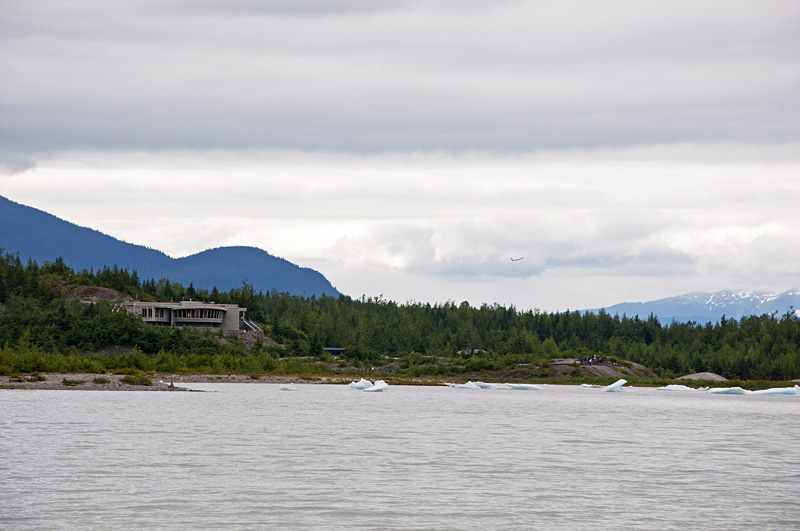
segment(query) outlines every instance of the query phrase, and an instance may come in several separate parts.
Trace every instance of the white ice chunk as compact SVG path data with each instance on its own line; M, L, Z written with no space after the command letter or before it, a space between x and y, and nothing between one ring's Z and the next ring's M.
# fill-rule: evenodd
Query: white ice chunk
M624 379L620 379L615 382L601 389L604 392L621 392L625 390L624 385L628 381Z
M350 388L357 389L365 389L373 386L373 383L371 381L367 380L362 377L358 382L353 381L349 385Z
M446 384L453 388L458 389L481 389L481 387L470 381L466 382L468 383L460 384Z
M794 387L774 388L752 391L752 394L773 395L779 395L796 396L800 395L800 388L796 384Z
M381 392L388 387L388 383L387 385L386 382L382 380L378 380L370 387L363 389L364 392Z
M696 391L697 389L689 387L684 385L678 384L670 384L663 387L659 387L658 390L677 391Z
M724 387L720 388L711 388L706 391L707 393L718 394L725 394L740 395L749 394L752 392L739 387Z
M289 383L290 384L284 384L279 387L279 390L284 391L297 391L297 389L293 384Z
M509 388L513 390L542 390L543 388L539 386L531 384L516 384L508 383Z
M495 384L491 383L487 383L479 381L475 382L473 382L474 384L475 385L482 389L496 389L499 387Z

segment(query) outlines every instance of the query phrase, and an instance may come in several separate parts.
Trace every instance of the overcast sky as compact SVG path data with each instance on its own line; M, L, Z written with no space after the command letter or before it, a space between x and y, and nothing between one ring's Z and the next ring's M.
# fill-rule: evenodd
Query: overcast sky
M339 290L354 297L380 295L396 301L495 303L552 311L595 307L726 288L783 290L800 286L800 5L796 0L655 1L303 0L147 0L112 2L97 0L0 0L0 195L131 242L156 248L177 257L224 245L251 245L323 273Z

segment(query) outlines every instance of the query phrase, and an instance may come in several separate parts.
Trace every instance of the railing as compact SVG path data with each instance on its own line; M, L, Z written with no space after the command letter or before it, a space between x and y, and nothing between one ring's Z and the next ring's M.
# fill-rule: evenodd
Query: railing
M170 322L170 318L167 314L166 316L141 316L143 321L148 323L157 322L169 323Z
M253 321L249 319L241 319L240 322L242 330L254 331L259 332L261 331L260 327Z
M205 322L214 323L218 324L223 322L223 317L216 318L210 317L177 317L177 316L173 318L173 322L177 323L180 322L187 322L194 323Z

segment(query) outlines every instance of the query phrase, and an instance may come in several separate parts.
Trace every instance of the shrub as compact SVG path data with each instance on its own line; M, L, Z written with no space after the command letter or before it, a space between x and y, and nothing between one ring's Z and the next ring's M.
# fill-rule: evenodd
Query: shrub
M134 375L127 375L123 377L120 381L125 384L134 385L151 386L152 384L150 377L144 374L138 374Z
M109 378L101 376L102 377L97 377L93 379L93 383L98 384L108 384L112 382Z
M62 381L62 385L67 386L77 386L82 384L86 382L83 380L74 380L67 378L63 378Z

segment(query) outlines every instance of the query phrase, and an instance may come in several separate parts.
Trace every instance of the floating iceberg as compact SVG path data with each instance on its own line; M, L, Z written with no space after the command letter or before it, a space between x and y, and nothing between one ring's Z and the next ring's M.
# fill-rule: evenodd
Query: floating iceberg
M659 387L658 390L675 391L696 391L697 389L689 387L684 385L678 384L670 384L663 387Z
M476 382L471 382L469 383L474 383L474 385L482 389L496 389L499 387L495 384L478 381Z
M284 391L297 391L297 387L290 383L288 384L284 384L279 387L279 390Z
M371 386L362 390L365 392L381 392L388 387L388 383L387 385L386 382L382 380L378 380Z
M449 383L445 384L452 388L459 389L481 389L481 386L477 385L477 384L470 381L466 382L468 383L460 384Z
M623 387L628 381L624 379L619 379L614 383L602 388L602 392L621 392L627 390Z
M517 384L507 383L508 387L513 390L542 390L543 388L539 386L531 384Z
M373 384L371 381L367 380L362 377L358 382L352 381L354 382L349 383L349 387L355 389L366 389L373 386Z
M740 387L723 387L721 388L711 388L706 391L707 393L716 394L725 394L740 395L749 394L753 391L746 390Z
M779 395L796 396L800 396L800 386L796 385L794 387L776 388L772 388L760 390L752 391L752 394L771 395Z

